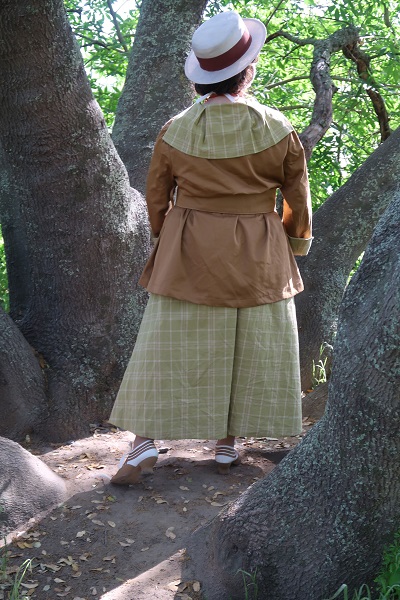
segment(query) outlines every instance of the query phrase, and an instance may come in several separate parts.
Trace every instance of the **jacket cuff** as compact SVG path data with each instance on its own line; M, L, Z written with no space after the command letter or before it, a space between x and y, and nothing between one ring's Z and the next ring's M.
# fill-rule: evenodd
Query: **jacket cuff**
M307 238L296 238L288 236L289 243L294 255L301 256L306 256L310 249L312 243L313 237Z

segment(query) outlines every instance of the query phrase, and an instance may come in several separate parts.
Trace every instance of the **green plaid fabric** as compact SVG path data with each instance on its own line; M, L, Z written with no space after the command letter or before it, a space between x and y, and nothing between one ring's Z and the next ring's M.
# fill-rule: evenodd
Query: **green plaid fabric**
M109 420L114 424L142 436L158 439L219 439L227 435L244 436L268 436L297 435L301 430L301 396L296 318L293 298L270 304L249 308L208 307L152 294L145 312L135 347Z
M162 139L171 146L187 154L203 158L216 159L237 157L260 152L276 144L294 130L289 121L278 111L260 104L253 99L249 98L244 101L227 104L218 104L196 103L173 119Z

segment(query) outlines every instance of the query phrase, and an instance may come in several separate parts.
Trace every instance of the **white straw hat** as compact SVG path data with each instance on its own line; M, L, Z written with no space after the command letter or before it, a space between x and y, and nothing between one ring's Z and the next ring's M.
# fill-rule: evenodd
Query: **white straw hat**
M226 11L216 15L202 24L195 32L192 39L192 49L185 63L185 73L190 81L201 84L209 84L223 81L239 73L252 63L258 55L266 39L266 28L260 20L249 18L242 19L239 14L233 11Z

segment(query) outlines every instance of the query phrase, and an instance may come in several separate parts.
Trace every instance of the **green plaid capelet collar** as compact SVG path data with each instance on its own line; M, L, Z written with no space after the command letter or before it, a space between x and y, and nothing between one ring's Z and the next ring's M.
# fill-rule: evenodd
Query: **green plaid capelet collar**
M171 146L187 154L198 157L213 159L232 158L260 152L276 144L294 130L289 121L278 111L260 104L253 98L242 99L228 104L210 104L198 102L193 105L175 117L172 121L163 137L164 141Z

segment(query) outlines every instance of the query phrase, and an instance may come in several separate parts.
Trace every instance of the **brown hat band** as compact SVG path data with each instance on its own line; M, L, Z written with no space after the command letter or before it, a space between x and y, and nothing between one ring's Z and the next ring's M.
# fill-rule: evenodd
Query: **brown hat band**
M245 30L240 40L228 51L218 56L210 58L204 58L196 57L202 69L206 71L218 71L230 66L242 57L250 46L252 38L248 30Z

